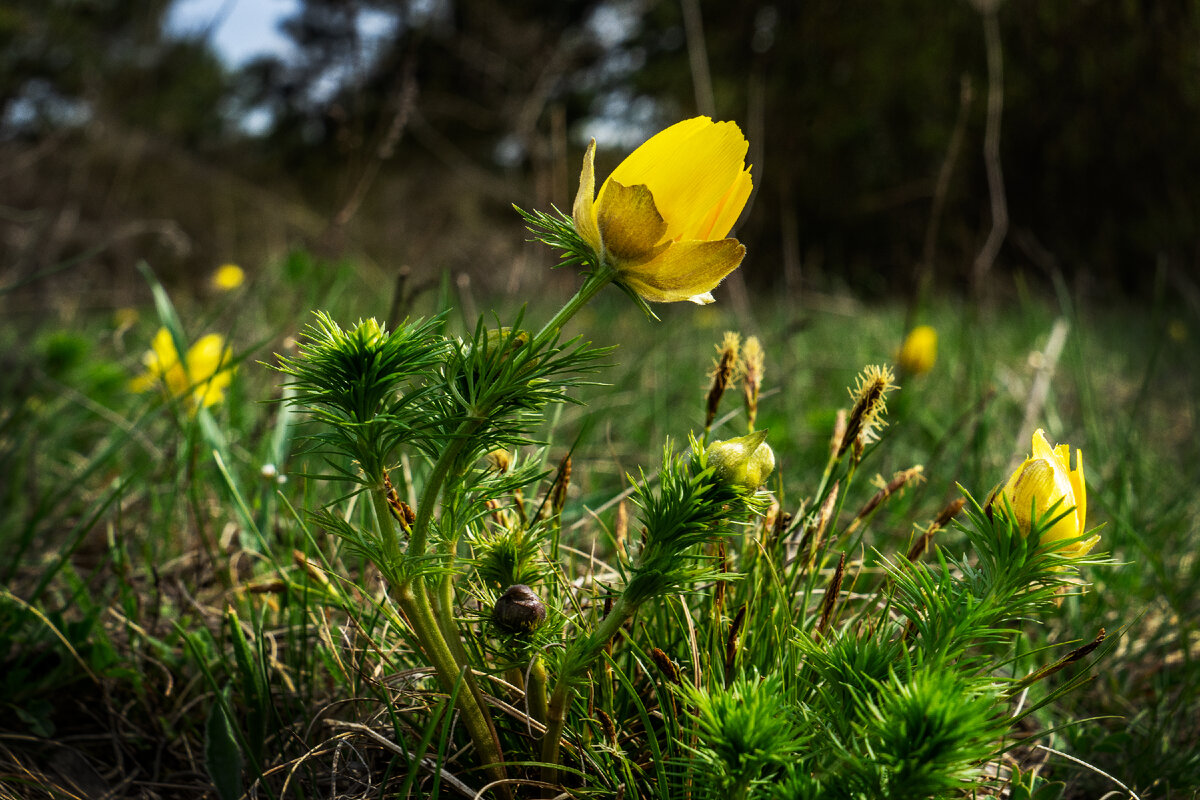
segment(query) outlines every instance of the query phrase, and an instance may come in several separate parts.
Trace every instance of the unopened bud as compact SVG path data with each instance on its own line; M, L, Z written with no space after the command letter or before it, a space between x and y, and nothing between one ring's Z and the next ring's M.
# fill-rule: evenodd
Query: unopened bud
M767 431L762 430L744 436L712 443L706 450L707 463L713 468L717 479L753 492L761 486L774 470L775 462L774 452L766 442Z
M517 584L508 588L497 601L493 609L492 620L503 631L514 634L528 634L540 627L547 615L546 607L528 585Z

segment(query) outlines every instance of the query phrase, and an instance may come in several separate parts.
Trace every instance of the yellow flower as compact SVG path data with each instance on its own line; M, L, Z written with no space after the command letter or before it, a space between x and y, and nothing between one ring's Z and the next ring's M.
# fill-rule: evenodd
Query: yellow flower
M746 250L736 239L725 238L740 215L752 190L750 169L744 165L748 144L736 124L699 117L680 122L658 133L630 154L595 193L594 139L586 152L573 214L576 230L617 273L616 280L650 302L713 302L711 291L740 264Z
M897 358L898 365L904 373L914 375L921 375L931 370L936 362L938 341L938 334L932 326L922 325L914 328L909 332L902 345Z
M245 277L244 269L235 264L229 263L221 266L213 273L211 280L213 287L221 291L230 291L239 287L243 284Z
M123 332L128 330L136 324L139 318L139 312L136 308L130 307L122 307L115 310L113 314L113 319L114 327L119 331Z
M189 348L185 361L181 363L172 336L166 328L160 328L156 334L151 348L142 358L147 371L130 382L130 389L136 392L143 392L159 387L171 397L184 397L191 407L208 407L222 401L232 377L231 352L219 335L211 334L204 336Z
M1086 491L1081 451L1076 450L1076 469L1070 470L1070 447L1062 443L1051 448L1042 430L1038 428L1032 439L1032 454L1012 475L997 495L1008 499L1021 531L1027 535L1032 526L1032 515L1044 519L1071 510L1042 534L1042 542L1053 542L1081 537L1086 531ZM1099 534L1066 547L1060 552L1075 557L1086 555L1100 539Z

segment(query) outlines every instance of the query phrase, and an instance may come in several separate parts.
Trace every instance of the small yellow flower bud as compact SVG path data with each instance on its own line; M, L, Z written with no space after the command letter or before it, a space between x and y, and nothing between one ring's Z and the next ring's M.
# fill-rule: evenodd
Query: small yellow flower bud
M486 458L489 467L502 474L507 473L511 465L511 456L509 452L502 448L498 448L487 453Z
M933 327L926 325L921 325L912 329L904 340L897 357L897 365L905 374L920 375L929 372L934 366L937 357L938 335Z
M741 437L715 442L706 449L707 464L713 468L717 479L753 492L757 490L773 472L775 465L774 453L766 441L767 431L762 430Z
M1070 447L1062 443L1051 448L1041 428L1033 436L1031 456L1014 471L1004 486L994 493L992 502L1001 497L1007 498L1022 533L1027 535L1032 528L1034 516L1043 519L1071 510L1042 534L1042 541L1046 543L1078 538L1086 532L1086 493L1081 451L1076 450L1076 469L1070 470ZM1076 557L1086 555L1101 538L1097 535L1067 547L1060 552Z

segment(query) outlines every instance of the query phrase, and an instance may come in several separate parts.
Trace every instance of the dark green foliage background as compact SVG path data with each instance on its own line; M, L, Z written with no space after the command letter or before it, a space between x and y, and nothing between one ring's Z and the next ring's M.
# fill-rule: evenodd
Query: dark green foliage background
M965 291L972 262L989 230L991 209L982 155L988 80L981 15L969 1L697 3L705 60L684 23L688 2L444 0L433 4L307 0L279 25L296 45L296 57L263 56L233 70L214 55L202 29L183 39L163 33L169 4L6 0L0 6L0 181L7 211L0 220L0 256L17 279L32 279L65 256L82 260L73 285L30 290L125 295L139 290L125 268L133 251L150 255L170 282L223 261L258 264L300 242L326 255L352 254L371 263L409 264L423 281L446 267L499 289L532 282L532 272L498 275L487 266L514 258L511 202L534 208L569 205L582 147L595 119L626 124L632 141L602 143L601 171L641 136L682 117L709 112L739 121L751 137L757 192L739 233L757 259L743 270L750 284L771 289L834 288L876 294L910 290L924 252L936 184L962 111L961 146L953 156L929 267L937 285ZM1170 280L1194 292L1200 221L1200 53L1200 2L1046 2L1014 0L999 5L1004 101L1000 149L1012 225L996 270L1052 278L1106 297L1148 296L1153 267L1162 264ZM382 13L396 25L368 57L355 22L363 12ZM270 112L270 125L250 136L239 123L252 108ZM332 70L342 70L340 89L321 90Z

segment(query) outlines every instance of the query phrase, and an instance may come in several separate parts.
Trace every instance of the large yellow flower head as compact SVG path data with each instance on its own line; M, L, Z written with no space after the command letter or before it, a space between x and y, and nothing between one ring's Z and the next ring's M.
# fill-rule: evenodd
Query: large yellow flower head
M142 358L146 371L131 382L131 389L139 393L158 387L171 397L184 397L192 407L209 407L222 401L232 378L232 353L218 334L205 335L188 349L185 360L181 362L173 337L165 327L159 329L154 338L151 348Z
M1086 531L1086 491L1081 451L1076 450L1076 468L1070 470L1070 447L1062 443L1051 448L1042 430L1038 428L1032 439L1032 454L1011 476L998 494L1008 499L1017 522L1023 533L1028 534L1032 526L1032 514L1042 519L1071 510L1043 533L1042 542L1051 542L1079 538ZM1068 546L1062 550L1064 554L1077 557L1086 555L1101 538L1096 535Z
M578 193L572 208L576 231L617 274L615 280L648 301L712 303L711 290L740 265L746 249L736 239L726 238L749 198L752 187L750 168L744 164L749 145L736 124L699 117L680 122L658 133L630 154L595 192L594 139L585 154Z

